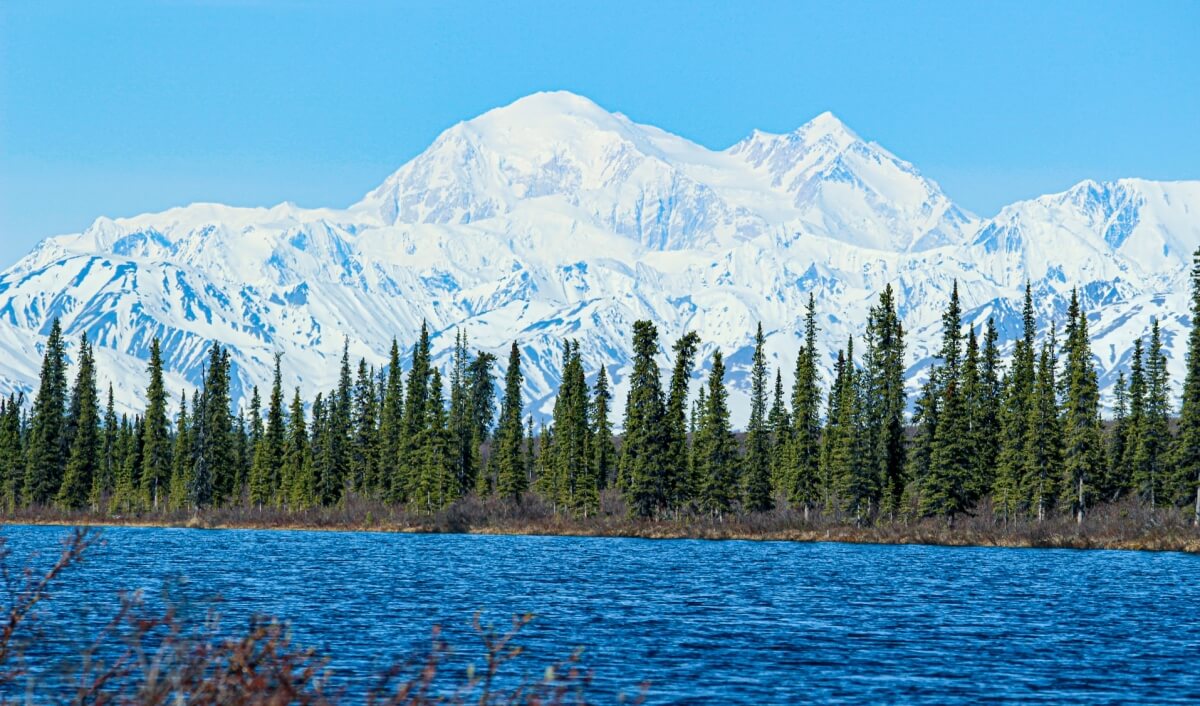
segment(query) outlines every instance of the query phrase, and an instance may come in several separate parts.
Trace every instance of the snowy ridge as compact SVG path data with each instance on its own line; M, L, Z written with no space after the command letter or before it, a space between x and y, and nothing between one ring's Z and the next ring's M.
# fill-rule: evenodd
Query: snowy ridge
M1029 277L1046 320L1063 311L1072 286L1079 286L1091 317L1095 351L1106 388L1128 360L1131 341L1159 316L1165 329L1173 376L1182 375L1191 252L1200 244L1200 182L1086 181L1065 192L1013 204L986 221L962 210L915 167L860 137L828 112L784 136L758 132L720 152L603 109L583 97L558 92L532 95L446 130L429 148L347 209L243 208L203 203L125 219L100 218L82 233L51 237L0 276L0 391L31 390L51 319L60 316L72 340L84 332L97 343L100 371L127 408L140 403L150 339L160 337L173 390L191 389L200 382L205 349L215 340L230 346L240 393L267 381L274 353L284 353L287 384L309 396L334 384L343 341L349 338L352 355L382 365L393 336L410 346L423 320L433 329L435 353L444 361L457 326L467 329L473 346L502 354L515 337L525 354L526 392L536 414L548 413L557 379L562 338L578 337L591 375L603 363L616 382L618 412L623 401L632 321L648 317L658 324L666 363L671 340L690 329L729 356L734 412L744 415L751 336L758 320L764 323L772 360L790 378L808 294L817 296L823 344L831 353L861 331L867 310L884 284L893 283L909 335L910 379L915 386L937 344L940 313L957 278L969 320L980 325L993 315L1007 337L1017 330L1022 289Z

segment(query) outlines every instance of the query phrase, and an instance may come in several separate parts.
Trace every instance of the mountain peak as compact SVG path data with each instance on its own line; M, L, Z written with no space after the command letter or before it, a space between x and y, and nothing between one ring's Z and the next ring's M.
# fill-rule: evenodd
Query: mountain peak
M825 111L815 117L796 130L796 134L801 134L811 140L818 139L825 136L835 137L847 141L856 141L861 139L851 128L830 111Z

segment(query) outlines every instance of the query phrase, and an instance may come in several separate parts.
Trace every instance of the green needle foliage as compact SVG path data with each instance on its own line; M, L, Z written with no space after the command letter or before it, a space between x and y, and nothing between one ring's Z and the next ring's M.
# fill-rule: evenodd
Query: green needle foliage
M1027 286L1017 340L1002 342L996 319L969 321L955 285L942 317L940 346L911 408L905 387L909 361L896 292L888 285L868 311L859 360L853 338L833 356L817 347L818 315L810 295L789 390L782 371L769 378L769 345L761 324L751 333L749 414L740 439L731 416L724 353L712 351L705 383L691 395L702 339L688 331L664 352L654 323L634 321L622 424L614 430L612 361L590 360L580 340L564 340L559 388L539 433L525 401L520 342L513 341L500 388L495 356L469 349L466 332L457 331L445 370L434 363L431 332L424 323L407 359L395 340L381 369L350 358L350 341L344 345L335 386L306 401L298 389L284 402L284 361L277 356L267 399L247 385L222 345L213 343L204 359L202 387L169 402L161 346L151 341L143 412L118 414L111 385L102 408L92 343L83 335L71 366L59 321L49 327L38 389L29 403L20 394L0 401L0 505L9 510L47 507L128 515L239 506L297 511L339 505L356 496L422 513L438 513L470 493L519 504L534 494L555 513L589 518L621 506L633 518L651 520L699 513L724 520L731 514L797 510L807 519L814 512L859 523L989 512L999 522L1060 514L1080 521L1098 505L1132 497L1148 506L1183 506L1200 517L1200 334L1191 330L1180 417L1174 421L1165 340L1156 320L1147 341L1136 339L1107 406L1102 399L1083 295L1075 291L1065 315L1039 329L1032 287ZM1192 321L1200 321L1200 251L1193 277ZM248 409L234 408L234 396L251 389ZM673 368L665 390L659 365L668 358Z

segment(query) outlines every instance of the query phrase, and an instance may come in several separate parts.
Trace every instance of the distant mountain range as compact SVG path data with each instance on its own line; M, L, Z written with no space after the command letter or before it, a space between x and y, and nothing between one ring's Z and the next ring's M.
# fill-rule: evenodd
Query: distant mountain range
M980 325L993 316L1007 337L1017 331L1024 282L1032 281L1044 326L1061 317L1073 285L1081 288L1105 390L1128 360L1132 342L1157 316L1164 327L1174 377L1182 376L1191 254L1200 243L1200 182L1086 181L1062 193L1011 204L986 221L960 208L916 168L824 113L787 135L755 133L724 151L715 151L601 108L584 97L557 91L535 94L451 128L357 203L345 209L245 208L203 203L130 218L100 218L82 233L48 238L0 276L0 391L29 390L35 383L45 335L56 316L73 339L83 332L96 342L102 378L112 381L123 406L140 402L150 340L161 338L171 385L177 390L199 385L205 350L216 340L230 348L240 395L267 380L275 351L285 354L285 381L310 395L334 384L344 339L349 338L352 355L382 365L393 337L410 347L423 320L429 321L438 360L445 362L457 328L465 328L474 347L502 353L515 338L525 355L526 391L535 415L548 412L557 382L562 339L577 337L591 374L606 364L623 402L633 320L648 318L658 322L666 365L672 339L689 329L728 355L735 414L745 415L751 340L757 321L764 323L771 358L790 380L808 293L816 294L828 364L849 336L860 337L868 308L886 283L893 283L908 332L911 383L916 385L939 342L940 313L957 279L969 322Z

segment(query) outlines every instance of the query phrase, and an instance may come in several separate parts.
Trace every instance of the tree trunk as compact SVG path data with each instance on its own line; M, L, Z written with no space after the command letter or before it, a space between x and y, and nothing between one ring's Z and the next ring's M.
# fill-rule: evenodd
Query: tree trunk
M1078 501L1077 524L1082 524L1084 512L1084 491L1083 478L1081 474L1078 481Z

